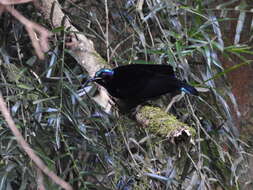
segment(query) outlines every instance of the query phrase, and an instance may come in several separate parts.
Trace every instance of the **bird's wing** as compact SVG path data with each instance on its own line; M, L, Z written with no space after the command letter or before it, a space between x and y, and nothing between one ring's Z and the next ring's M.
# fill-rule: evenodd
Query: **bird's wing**
M127 99L135 98L140 99L154 97L168 92L172 92L176 88L178 79L175 78L173 70L171 66L163 65L149 65L133 64L135 65L130 65L114 68L114 79L111 88L111 93L121 98L129 98Z
M164 75L169 76L167 75L174 76L174 71L172 66L168 65L149 64L129 64L131 65L126 65L118 67L112 70L121 74L125 73L131 73L137 75L137 74L140 75L140 74L145 75L153 75L154 73L157 75Z
M171 93L179 91L181 85L181 81L174 77L168 76L157 76L152 79L147 79L145 83L145 84L141 90L138 90L138 93L136 93L136 98L150 98L159 96L167 93Z
M113 68L114 74L115 81L114 79L114 81L116 86L122 86L122 88L127 87L132 87L136 85L140 88L141 88L142 83L145 87L145 83L150 80L156 78L162 78L166 77L171 78L175 77L174 72L172 66L168 65L164 65L144 64L130 64L132 65L127 65L118 67L114 69Z

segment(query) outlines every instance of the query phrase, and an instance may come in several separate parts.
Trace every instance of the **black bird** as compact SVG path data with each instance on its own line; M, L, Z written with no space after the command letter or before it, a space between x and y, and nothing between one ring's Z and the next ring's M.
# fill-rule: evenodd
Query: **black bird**
M140 103L149 99L168 93L179 93L183 91L189 94L198 95L198 91L192 86L176 78L173 70L172 66L168 65L144 64L129 64L131 65L120 66L113 69L103 69L99 70L91 80L105 87L111 96L124 100L133 100Z

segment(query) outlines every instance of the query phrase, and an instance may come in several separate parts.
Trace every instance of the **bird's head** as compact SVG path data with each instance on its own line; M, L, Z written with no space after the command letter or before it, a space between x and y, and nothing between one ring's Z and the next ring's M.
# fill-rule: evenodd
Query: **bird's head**
M102 69L96 72L94 77L90 80L93 81L94 81L102 85L107 83L111 78L112 80L113 74L114 76L114 71L111 69Z

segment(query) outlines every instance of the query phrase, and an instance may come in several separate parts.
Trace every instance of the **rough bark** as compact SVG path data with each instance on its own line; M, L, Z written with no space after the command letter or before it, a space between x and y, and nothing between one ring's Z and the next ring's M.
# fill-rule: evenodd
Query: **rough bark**
M59 1L51 0L48 0L44 1L36 1L36 7L43 15L45 19L47 19L52 26L54 28L63 26L73 33L74 34L75 32L76 39L73 39L75 37L72 37L72 41L73 40L77 40L74 45L70 47L72 52L72 56L76 59L78 63L82 65L83 68L88 72L90 76L94 75L96 71L104 67L105 62L95 50L92 41L87 38L83 35L79 33L77 32L79 32L69 21L69 20L63 12L62 13L61 7L58 2Z
M143 125L148 127L149 131L154 134L158 134L159 136L166 137L170 140L170 142L177 144L190 142L191 138L195 136L197 134L196 133L195 129L189 126L188 125L177 120L175 116L166 113L159 108L150 106L144 106L137 112L136 117L137 121Z
M84 35L77 34L78 44L73 48L72 46L72 55L83 68L92 76L98 70L103 67L105 62L95 50L92 41L88 40ZM69 20L64 18L66 17L62 11L60 6L57 1L52 0L42 1L42 4L37 4L37 8L41 11L45 18L51 23L52 27L58 27L62 25L64 19L64 24L65 28L70 28L71 32L72 31L78 32L78 30L70 24ZM100 88L99 96L95 97L96 102L100 105L105 108L107 112L112 108L107 106L110 105L110 98L105 94L107 94L104 88ZM144 106L145 107L138 112L139 116L141 115L144 120L148 121L149 118L144 119L143 117L147 116L152 114L154 118L158 118L161 113L166 114L160 108L156 108L156 113L154 110ZM182 126L184 132L186 124L178 125L173 129L174 124L172 125L167 125L166 127L171 128L176 131L171 133L171 136L181 136L180 134L184 135L187 133L179 133L178 126ZM166 125L166 121L170 120L171 116L167 115L168 116L164 116L164 120L159 122L162 126ZM155 127L150 122L145 124L148 127ZM189 137L193 136L190 133L195 130L189 130ZM156 134L158 132L152 131Z
M40 11L46 20L51 24L52 28L55 28L63 26L67 29L73 34L71 37L72 44L69 47L71 54L82 67L87 71L90 76L94 76L95 72L104 67L106 63L102 57L94 50L93 42L80 33L70 22L66 16L62 11L58 1L52 0L48 0L46 1L36 2L35 4L36 8ZM111 102L109 97L103 88L101 88L98 94L94 98L95 101L109 113L111 109ZM109 65L106 66L109 67Z

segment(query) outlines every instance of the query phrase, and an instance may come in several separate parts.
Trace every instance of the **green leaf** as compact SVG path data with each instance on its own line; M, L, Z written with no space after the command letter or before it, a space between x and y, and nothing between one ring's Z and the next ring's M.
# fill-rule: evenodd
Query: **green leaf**
M31 90L35 89L34 88L34 87L24 84L17 84L18 87L22 89Z
M61 27L57 27L53 29L52 30L53 33L56 33L64 31L65 27L63 26L59 26Z

